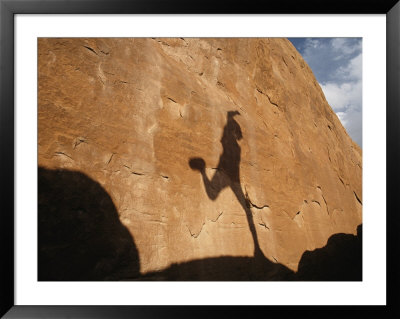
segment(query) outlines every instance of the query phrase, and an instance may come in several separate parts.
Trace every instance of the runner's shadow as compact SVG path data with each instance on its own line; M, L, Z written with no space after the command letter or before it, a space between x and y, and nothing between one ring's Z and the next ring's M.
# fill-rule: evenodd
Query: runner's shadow
M240 126L234 117L241 114L237 111L227 111L227 121L223 130L223 134L220 142L223 147L223 151L221 155L217 166L216 171L211 180L206 176L205 169L206 165L204 160L201 158L191 158L189 161L189 165L192 169L200 172L208 197L212 200L216 200L220 192L226 187L230 187L244 211L246 216L254 244L254 258L262 257L265 258L260 248L249 202L243 192L240 180L240 171L241 149L238 143L243 137Z
M164 272L168 278L178 278L183 273L206 280L242 280L298 280L302 281L317 280L361 280L362 269L361 238L361 225L358 229L359 236L344 234L336 234L330 237L326 246L311 252L305 251L300 261L298 272L294 272L281 264L271 262L262 252L259 243L248 198L244 195L240 181L240 171L241 149L238 143L243 137L240 126L234 117L240 113L236 111L229 111L221 140L223 148L215 173L210 180L205 172L206 164L202 158L196 157L189 159L189 165L192 169L200 172L207 195L211 200L215 200L224 188L230 187L245 212L254 244L254 257L232 257L228 256L203 260L197 260L182 264L174 264Z

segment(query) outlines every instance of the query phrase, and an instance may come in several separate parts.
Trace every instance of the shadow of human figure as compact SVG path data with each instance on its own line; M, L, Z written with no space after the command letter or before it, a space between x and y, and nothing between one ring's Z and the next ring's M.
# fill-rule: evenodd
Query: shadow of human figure
M234 117L241 114L237 111L227 111L227 121L223 131L221 142L223 148L223 152L220 157L214 176L209 180L205 172L205 161L201 158L191 158L189 161L189 166L194 170L198 170L201 174L207 195L210 199L215 200L223 189L227 187L231 188L237 199L245 211L250 230L254 243L254 257L264 257L264 256L260 248L249 202L243 192L240 181L240 171L241 149L238 143L243 137L240 126Z
M52 170L39 167L38 172L38 281L72 281L113 280L134 280L140 276L139 255L132 236L127 229L120 221L118 212L111 198L101 185L84 174L80 172L61 169Z

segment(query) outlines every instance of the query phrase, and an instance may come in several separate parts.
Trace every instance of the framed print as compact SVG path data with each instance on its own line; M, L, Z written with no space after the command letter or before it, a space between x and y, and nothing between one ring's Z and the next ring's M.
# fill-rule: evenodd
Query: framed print
M394 208L397 149L399 61L399 5L395 0L383 3L351 1L345 8L336 3L292 2L262 6L234 5L226 9L217 3L188 6L179 2L73 1L34 2L1 1L1 123L3 203L1 218L3 248L1 314L6 317L109 317L215 315L258 310L300 315L327 310L333 316L347 316L374 311L378 316L391 317L398 314L395 265L397 235Z

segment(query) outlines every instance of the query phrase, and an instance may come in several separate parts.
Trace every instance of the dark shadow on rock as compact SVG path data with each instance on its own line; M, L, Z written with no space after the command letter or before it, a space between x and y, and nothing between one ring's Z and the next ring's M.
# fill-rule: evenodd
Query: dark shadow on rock
M273 263L266 258L244 257L223 256L223 257L208 258L190 261L185 263L173 264L165 270L147 273L142 276L142 280L188 281L289 281L294 280L294 272L282 265L277 263Z
M362 224L357 227L357 236L341 233L332 235L329 239L326 246L312 251L308 251L304 252L300 261L297 274L282 264L271 262L268 258L260 256L256 257L236 257L228 256L195 260L183 263L173 264L169 267L161 271L150 272L143 275L140 280L183 281L362 281Z
M101 280L119 280L123 278L134 278L139 276L139 256L133 239L129 232L121 223L116 209L111 198L101 185L82 173L68 170L50 170L39 167L38 174L38 281L78 281Z
M193 260L172 265L162 270L141 274L139 267L139 256L133 239L128 230L121 223L116 209L111 198L101 185L82 173L65 170L50 170L39 167L38 184L38 281L129 281L133 280L158 281L332 281L362 280L362 249L361 226L359 226L357 236L346 234L336 234L330 237L325 247L304 253L300 261L299 270L295 273L284 265L272 262L262 254L251 257L240 257L226 256Z
M339 233L331 236L325 246L319 249L304 252L299 263L298 271L296 275L296 280L307 281L362 281L362 225L357 226L357 235Z
M246 216L254 244L254 258L265 258L260 248L251 210L249 202L247 198L243 192L240 180L240 171L241 149L238 143L243 137L240 126L234 117L241 114L237 111L228 111L227 116L226 123L224 127L222 136L220 141L223 147L223 151L221 155L214 176L209 180L205 172L206 165L204 159L196 157L189 159L189 165L192 169L200 172L207 195L212 200L216 200L220 192L226 187L230 187L244 211Z

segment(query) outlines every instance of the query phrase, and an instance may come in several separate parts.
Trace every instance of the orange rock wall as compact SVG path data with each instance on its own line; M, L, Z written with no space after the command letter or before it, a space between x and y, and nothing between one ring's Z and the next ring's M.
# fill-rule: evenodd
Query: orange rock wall
M163 269L173 264L204 258L224 256L253 256L256 243L249 224L252 219L261 251L270 260L282 264L295 271L304 251L323 247L330 236L336 233L356 233L356 228L362 221L362 169L361 150L350 138L327 102L322 91L311 70L290 42L285 39L220 39L172 38L38 39L38 165L50 169L60 168L82 172L99 183L108 192L118 212L120 220L134 238L140 258L140 271L144 273ZM190 158L204 158L206 178L214 177L224 147L221 140L229 111L239 111L234 119L240 128L242 138L238 140L240 165L240 186L252 215L247 218L245 210L228 184L214 200L208 196L200 172L189 167Z

